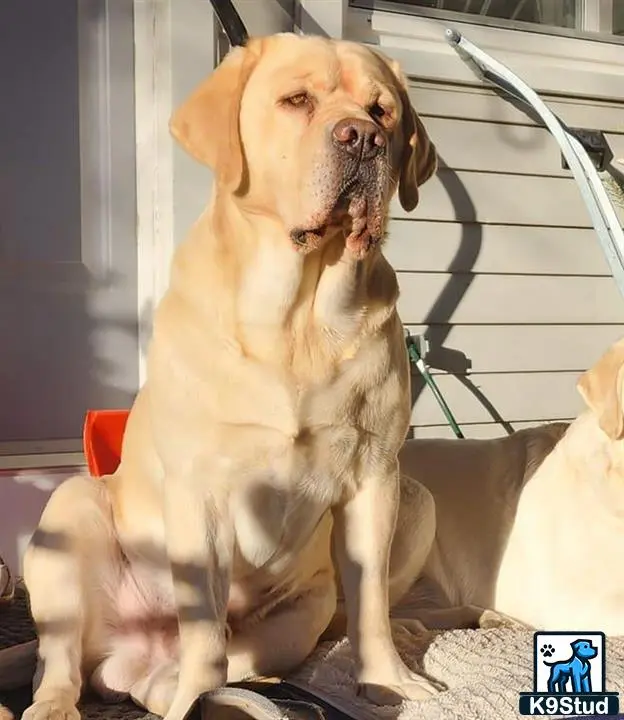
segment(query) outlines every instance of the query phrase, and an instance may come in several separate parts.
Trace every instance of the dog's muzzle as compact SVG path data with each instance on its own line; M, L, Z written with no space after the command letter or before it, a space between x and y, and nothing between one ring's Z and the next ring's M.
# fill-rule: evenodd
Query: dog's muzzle
M348 117L337 122L330 131L330 140L334 150L334 175L338 174L341 179L335 190L333 207L320 226L313 228L296 228L291 233L291 239L298 251L309 252L318 247L329 228L342 228L347 231L347 244L361 256L381 239L382 229L381 208L386 164L385 160L388 144L383 130L371 120Z

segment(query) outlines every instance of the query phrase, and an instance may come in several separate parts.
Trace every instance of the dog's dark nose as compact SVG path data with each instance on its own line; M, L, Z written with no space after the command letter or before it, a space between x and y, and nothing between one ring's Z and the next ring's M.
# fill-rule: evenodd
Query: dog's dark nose
M335 125L332 132L334 143L352 157L359 157L363 160L371 160L377 156L386 145L385 138L380 129L374 122L356 118L345 118Z

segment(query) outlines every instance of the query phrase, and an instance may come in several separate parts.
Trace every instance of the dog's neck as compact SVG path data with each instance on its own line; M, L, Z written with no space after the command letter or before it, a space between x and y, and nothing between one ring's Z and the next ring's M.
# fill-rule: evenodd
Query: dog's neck
M611 440L600 427L596 417L590 410L585 410L572 424L564 437L553 451L553 456L559 456L561 463L561 472L550 476L559 477L570 493L585 493L589 503L596 509L601 506L608 516L624 520L624 440Z
M277 217L251 212L230 196L220 196L200 220L189 242L204 244L202 250L212 258L207 266L220 268L220 276L208 278L202 284L207 293L201 302L210 309L210 291L214 283L228 288L218 296L231 298L231 308L219 308L218 320L227 334L235 336L245 354L265 362L290 365L300 362L316 364L338 359L354 351L353 342L362 336L363 326L372 323L378 327L393 310L398 294L396 277L379 251L375 248L364 260L359 260L345 247L344 231L337 229L323 241L322 247L306 254L295 248L284 225Z

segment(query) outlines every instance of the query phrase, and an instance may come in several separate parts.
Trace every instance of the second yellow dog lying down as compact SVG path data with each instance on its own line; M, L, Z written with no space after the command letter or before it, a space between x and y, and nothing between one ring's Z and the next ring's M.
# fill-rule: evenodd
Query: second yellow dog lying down
M580 377L577 387L588 408L569 426L565 423L551 423L493 440L413 440L406 443L400 456L402 471L426 486L434 501L420 505L435 516L435 539L431 537L432 548L409 603L426 626L451 627L477 622L483 608L490 608L530 626L554 630L601 630L610 635L624 635L624 416L623 412L624 344L624 339L612 346L595 365ZM420 528L433 528L434 523L421 520Z

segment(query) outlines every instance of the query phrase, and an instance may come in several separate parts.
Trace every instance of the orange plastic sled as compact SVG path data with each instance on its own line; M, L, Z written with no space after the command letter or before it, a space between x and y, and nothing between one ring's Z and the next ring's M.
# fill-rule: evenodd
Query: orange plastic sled
M93 477L99 477L113 473L119 465L121 457L121 450L124 432L129 414L129 410L90 410L86 413L83 431L83 447L89 471Z

